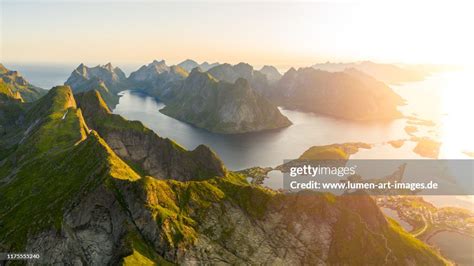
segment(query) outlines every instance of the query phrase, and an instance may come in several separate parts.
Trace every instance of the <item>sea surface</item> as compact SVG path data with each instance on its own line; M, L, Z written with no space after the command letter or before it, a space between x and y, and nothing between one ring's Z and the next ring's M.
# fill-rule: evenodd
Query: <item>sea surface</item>
M407 138L403 128L405 121L401 119L386 123L359 123L336 119L311 113L281 109L281 112L293 122L292 126L281 129L256 133L232 135L215 134L169 117L159 112L165 105L151 97L138 91L123 91L120 100L114 112L132 120L139 120L152 129L160 136L172 139L189 149L193 149L202 144L210 146L223 160L229 169L236 170L243 169L254 166L276 166L283 163L283 160L296 158L311 146L356 141L372 143L381 143L387 140Z
M429 239L428 242L433 245L437 247L444 256L462 266L474 265L474 238L455 232L443 231L438 233Z

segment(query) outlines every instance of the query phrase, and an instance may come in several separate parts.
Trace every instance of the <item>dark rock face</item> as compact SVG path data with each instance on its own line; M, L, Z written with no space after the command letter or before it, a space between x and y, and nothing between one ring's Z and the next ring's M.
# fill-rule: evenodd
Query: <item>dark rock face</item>
M297 70L293 69L288 70L272 91L270 98L278 104L293 109L297 109L352 120L385 120L398 118L402 116L397 110L397 106L403 103L402 98L391 90L388 86L362 73L355 70L350 70L343 72L332 73L311 68L302 68Z
M272 104L253 90L245 79L241 78L237 79L234 84L216 80L208 73L204 73L194 69L188 78L184 81L180 87L175 88L176 95L171 101L167 102L167 106L160 111L167 115L213 132L230 134L235 133L242 133L279 128L289 126L291 123L286 117L281 114L277 107Z
M192 151L188 151L169 139L165 139L158 136L152 131L143 126L140 122L134 121L128 121L118 115L113 114L103 105L99 94L93 91L82 94L76 95L77 102L83 113L85 119L90 128L95 130L105 139L108 144L117 155L126 161L131 162L140 167L149 174L158 178L166 179L171 178L179 180L196 180L225 175L226 171L221 160L206 146L200 146Z
M81 64L73 71L68 79L65 83L65 85L68 85L72 88L73 92L79 92L88 90L90 81L95 79L97 83L103 82L108 89L113 93L117 93L124 89L124 85L123 82L125 81L126 77L124 73L121 69L117 67L113 67L111 63L102 66L101 65L91 68Z
M127 88L125 83L126 77L122 70L117 67L114 68L111 63L104 65L90 68L81 63L71 74L65 83L65 85L69 85L72 89L74 93L79 93L87 91L96 90L99 92L111 110L118 104L119 100L117 93Z
M215 176L220 176L224 175L226 171L221 162L214 153L204 146L200 146L192 151L186 151L168 139L163 139L153 134L145 134L134 131L112 131L105 133L104 138L111 148L123 159L140 165L147 173L158 178L167 179L171 178L183 181L204 179Z
M202 197L192 200L180 210L198 208L189 215L189 218L200 222L191 228L195 239L188 243L170 242L166 234L169 232L165 225L156 222L152 209L144 206L156 206L160 204L159 194L153 189L138 188L137 184L124 181L114 181L115 193L103 186L95 190L73 205L64 216L62 229L59 233L53 230L41 233L29 239L26 250L46 254L43 261L63 263L74 261L89 264L115 264L122 261L122 258L132 254L127 236L134 234L166 261L181 264L259 264L272 265L279 264L292 265L315 264L327 265L336 264L397 264L402 265L416 263L435 265L442 265L442 261L433 255L423 255L424 249L416 250L402 244L401 250L408 253L399 253L397 243L389 236L393 233L384 217L368 196L348 196L340 201L333 202L323 195L308 194L275 197L267 203L267 207L260 217L251 216L245 209L226 198L208 202ZM194 200L203 200L210 205L205 210L206 215L202 215L202 207L194 206ZM365 256L354 256L346 253L350 250L365 251ZM178 193L172 187L168 193Z
M128 84L129 88L141 90L148 94L161 100L165 101L173 97L174 93L174 88L176 84L183 80L188 76L188 72L180 66L167 66L164 60L160 61L156 61L156 60L146 66L143 66L138 70L132 73L128 79Z

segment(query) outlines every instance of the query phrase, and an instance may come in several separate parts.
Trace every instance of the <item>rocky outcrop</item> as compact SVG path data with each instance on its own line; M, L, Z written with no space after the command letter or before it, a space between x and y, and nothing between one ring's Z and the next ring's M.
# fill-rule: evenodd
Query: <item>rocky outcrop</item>
M128 79L129 88L141 90L148 94L161 100L166 101L174 96L174 87L188 76L188 72L180 66L167 66L164 60L160 61L156 61L156 60L146 66L143 66L138 70L132 73Z
M235 65L231 65L226 63L214 67L208 70L207 72L217 79L222 81L226 81L230 83L233 83L237 81L237 79L242 78L248 81L251 87L256 91L261 94L265 94L266 90L268 90L269 83L265 74L259 71L255 71L252 66L246 63L240 63Z
M104 65L99 65L95 67L88 67L81 63L72 73L65 83L65 85L69 85L74 92L86 91L82 87L89 83L90 81L95 79L98 82L104 83L107 88L113 93L117 93L124 89L124 85L123 82L125 81L126 77L124 73L121 69L117 67L113 67L111 63Z
M14 149L8 150L0 162L0 250L42 254L37 264L113 265L130 263L135 265L172 263L181 264L257 264L402 265L443 265L443 260L431 248L402 230L396 223L386 219L369 196L363 194L340 196L309 192L283 194L246 183L244 176L226 171L185 182L184 168L194 177L199 176L203 168L189 168L203 164L213 170L213 161L209 161L209 149L201 147L192 152L185 151L171 141L160 138L137 122L130 122L116 115L112 115L98 93L90 91L74 96L69 86L54 87L47 95L33 105L26 107L25 124L16 134L23 136ZM140 159L154 157L157 164L168 176L148 176ZM158 161L159 154L163 154L164 161ZM168 146L173 146L168 155Z
M272 84L276 83L277 81L281 79L282 76L277 69L273 66L265 65L258 71L265 75L268 81Z
M266 193L256 188L235 186L225 182L220 185L211 185L216 193L230 193L223 188L227 186L236 194L214 198L214 194L200 194L198 189L203 189L203 183L191 189L189 185L183 190L169 183L149 181L145 178L142 182L112 181L114 190L100 187L73 205L64 216L61 231L47 231L30 238L26 250L36 253L46 254L42 261L63 263L73 261L89 264L115 264L134 254L135 241L139 241L165 261L181 264L259 264L272 265L279 264L292 265L315 264L327 265L338 264L382 264L396 265L417 264L442 265L442 260L426 246L419 241L407 235L401 236L384 217L375 204L367 195L346 196L339 198L327 195L310 193L289 196L281 195L264 197L260 203L264 206L260 213L255 213L252 206L245 206L244 201L239 201L239 194L246 194L253 198ZM173 211L164 218L152 208L161 205L170 200L164 210L179 206L177 210L189 220L180 225L182 231L172 231L177 225L173 224ZM178 202L184 190L189 192L191 198ZM411 240L419 245L417 249L408 244ZM364 252L365 256L354 256L356 252Z
M293 69L288 70L271 92L270 98L279 105L289 108L312 112L350 120L387 120L401 117L401 113L397 110L397 106L403 104L403 99L383 83L376 80L356 70L350 70L346 72L340 72L334 73L307 68L301 68L297 70Z
M40 98L45 95L47 91L31 84L17 71L10 70L5 67L0 63L0 79L3 83L5 87L8 87L12 94L12 97L19 99L21 99L26 102L32 102Z
M81 63L71 74L65 83L67 85L71 87L74 93L79 93L92 90L96 90L99 91L108 106L112 109L118 104L119 100L117 93L127 88L125 83L126 77L123 71L117 67L113 67L111 63L102 66L101 65L90 68Z
M226 171L221 160L207 147L202 145L191 151L186 150L171 140L160 137L137 121L128 121L118 115L112 114L103 103L100 96L97 92L92 91L82 94L76 95L77 102L83 113L86 122L90 128L95 130L101 135L116 154L125 161L130 162L139 167L148 174L158 178L167 179L172 178L178 180L197 180L224 175Z
M181 86L175 89L176 95L172 100L168 102L165 108L159 111L167 115L213 132L230 134L237 133L242 133L274 129L290 126L291 122L281 114L277 107L261 96L253 90L245 79L240 78L234 83L230 83L216 80L208 73L201 72L197 69L194 69L188 78L183 82Z
M170 70L169 66L167 66L165 61L163 60L159 61L155 60L153 62L147 65L144 65L141 67L136 71L131 73L129 77L129 81L136 82L150 82L156 78L161 74L169 71Z

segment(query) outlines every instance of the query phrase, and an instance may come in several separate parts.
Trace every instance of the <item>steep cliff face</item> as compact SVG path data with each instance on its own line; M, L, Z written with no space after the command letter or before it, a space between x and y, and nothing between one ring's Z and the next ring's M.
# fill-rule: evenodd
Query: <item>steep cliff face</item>
M88 125L99 133L106 141L116 154L126 161L132 163L140 168L147 173L158 178L166 179L171 178L179 180L197 180L211 177L224 175L226 171L222 163L210 149L204 146L198 146L194 151L188 151L169 139L163 139L137 121L128 121L118 115L112 114L103 103L99 93L91 91L86 93L76 95L77 102L82 111Z
M129 80L135 82L142 82L151 81L156 78L159 74L161 74L170 70L169 66L167 66L165 61L163 60L159 61L155 60L153 62L147 65L144 65L141 67L136 71L131 73L129 77Z
M183 80L188 76L188 72L180 66L167 66L164 60L159 61L155 60L151 63L143 66L138 70L132 73L128 79L129 88L142 90L143 91L150 95L165 101L173 96L173 90L176 83Z
M65 83L65 85L69 85L74 91L80 89L83 84L88 82L93 79L103 82L108 89L112 92L117 93L123 89L123 82L126 78L125 74L121 69L117 67L113 67L111 63L104 65L99 65L95 67L88 67L83 64L81 64L73 71L68 79Z
M218 80L232 83L236 82L240 78L247 80L252 88L256 91L261 94L265 94L266 90L268 90L269 84L266 75L262 72L253 70L253 66L246 63L241 63L234 65L232 65L225 63L216 66L206 71Z
M179 88L175 88L176 95L172 100L168 102L165 108L159 111L165 114L178 119L213 132L230 134L235 133L242 133L288 127L291 123L286 117L281 114L277 107L272 104L253 90L245 79L238 79L234 84L215 80L210 74L201 72L195 69Z
M17 71L13 71L8 69L1 64L0 65L0 79L3 83L3 87L8 87L14 97L19 99L20 98L26 102L31 102L36 100L40 98L46 94L46 90L42 89L31 84Z
M432 249L403 231L392 221L386 220L371 198L365 195L352 195L336 197L329 194L303 193L287 195L249 184L243 176L225 170L218 176L183 182L179 171L175 172L166 167L174 167L199 173L199 169L190 169L187 164L192 152L196 160L209 158L209 150L202 147L188 153L169 141L147 135L149 131L137 122L130 122L111 114L97 92L87 92L74 97L69 86L55 87L33 105L24 105L24 117L17 125L18 133L6 136L17 144L0 159L0 250L41 254L40 264L112 265L121 264L137 265L150 264L310 264L442 265L443 261ZM140 152L147 153L145 160L167 151L159 142L174 146L174 153L165 155L176 159L163 162L156 160L162 169L170 174L169 179L146 175L139 164ZM121 142L129 157L117 155L123 151L108 144L108 140ZM213 161L205 160L209 170Z
M348 72L342 72L332 73L311 68L301 68L297 70L291 69L284 75L271 92L270 96L272 100L279 104L289 108L318 113L351 120L379 120L399 118L401 116L396 107L404 102L401 97L394 92L386 85L362 73L352 70Z
M229 177L222 179L215 179L190 183L157 180L149 177L142 178L134 182L112 178L104 185L99 186L80 200L75 202L63 217L61 230L46 231L29 238L26 250L45 254L44 261L59 262L77 261L87 264L125 263L129 261L188 264L320 264L324 265L343 264L409 265L413 264L442 265L443 261L428 247L407 234L401 234L391 220L387 222L370 198L362 195L339 198L321 194L303 194L287 196L249 186L240 177Z
M282 76L278 70L273 66L265 65L258 71L265 75L268 81L273 84L280 80Z
M102 66L101 65L91 68L81 64L73 71L65 83L67 85L71 87L74 93L79 93L92 90L96 90L99 91L109 107L113 108L118 104L119 100L117 93L127 88L126 77L123 71L117 67L113 67L111 63Z
M17 126L16 123L21 120L20 118L24 114L23 101L19 92L15 93L11 90L9 85L5 83L0 78L0 151L0 158L2 158L3 152L7 149L5 141L6 140L5 136L14 131Z

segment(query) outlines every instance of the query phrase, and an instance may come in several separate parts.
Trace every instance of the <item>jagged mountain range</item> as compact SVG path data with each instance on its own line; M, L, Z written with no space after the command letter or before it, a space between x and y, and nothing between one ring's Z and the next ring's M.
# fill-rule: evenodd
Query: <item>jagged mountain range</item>
M149 64L141 67L127 78L120 69L112 67L111 64L89 68L81 65L71 75L66 84L71 85L75 93L94 89L98 90L111 110L118 103L117 88L126 89L139 89L169 105L162 112L173 117L214 132L239 133L271 129L284 126L281 113L275 107L279 105L289 108L352 120L379 120L394 119L400 117L397 106L403 104L403 100L386 85L355 69L349 69L335 73L313 70L311 68L291 69L282 76L275 67L265 66L260 70L255 70L250 64L240 63L235 65L225 64L218 64L204 71L203 66L189 59L175 66L168 66L164 60L156 60ZM221 86L220 90L207 88L206 98L199 97L190 90L186 93L181 93L189 82L189 69L196 68L207 73L216 80L233 84L235 86ZM250 89L258 95L266 99L266 104L249 108L243 107L242 102L258 104L261 100L254 101L244 97L245 93L235 94L224 88L239 87L234 84L239 79L245 79L249 85ZM201 108L206 113L197 111L196 104L208 98L209 103ZM225 99L224 95L230 95L237 98L216 103L212 99ZM274 121L267 121L259 115L265 113ZM227 106L226 113L222 113L222 106ZM244 111L243 110L261 110L255 113ZM240 126L244 123L248 125L250 120L253 126ZM279 115L274 115L276 109Z
M207 71L212 68L219 65L219 63L212 63L204 62L200 64L193 60L189 59L186 60L178 64L177 66L181 67L187 71L187 72L191 72L194 68L198 67L203 71Z
M10 124L2 124L5 128L0 143L0 250L41 254L40 264L112 265L195 264L314 264L346 265L381 264L402 265L412 264L427 265L444 265L443 259L432 249L406 232L392 220L385 218L371 197L363 194L340 196L312 192L289 195L269 190L257 185L250 185L242 175L228 171L215 154L203 145L189 152L170 140L161 138L137 121L130 121L110 113L99 92L89 91L74 95L69 86L60 86L52 89L42 98L30 104L24 103L6 93L3 102L17 106L17 110L11 112Z
M235 85L220 86L220 90L207 89L209 103L201 109L207 112L195 112L196 108L191 106L191 102L198 102L202 95L196 98L196 93L180 93L188 82L189 73L186 69L198 67L202 72L204 63L200 65L192 60L187 60L175 66L168 66L164 60L156 61L143 66L127 77L121 69L110 64L88 67L82 64L75 69L65 83L70 86L75 94L96 89L111 110L119 103L118 92L127 89L140 89L170 106L162 112L166 114L214 132L239 133L264 130L287 126L280 112L276 107L278 104L287 108L317 113L352 120L368 120L391 119L401 117L396 107L404 102L388 86L355 69L349 69L335 73L306 69L291 69L282 76L273 66L265 66L260 70L255 70L251 65L244 63L233 65L228 64L208 65L209 69L205 72L218 81ZM0 74L12 91L26 101L30 101L39 97L44 91L31 85L16 72L0 68ZM239 79L245 79L251 90L257 93L238 93L228 88L238 88L235 82ZM267 100L262 101L260 95ZM220 102L212 100L217 98Z

